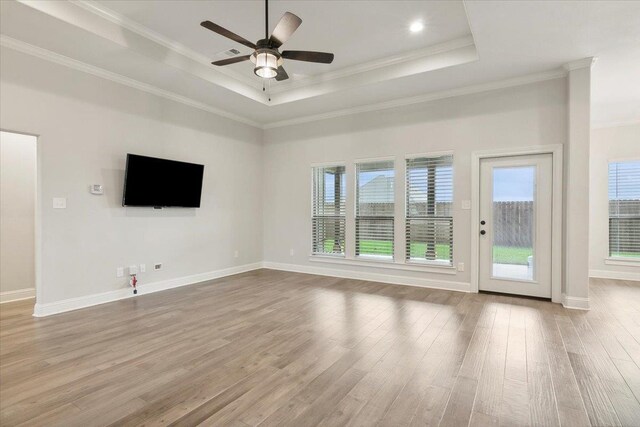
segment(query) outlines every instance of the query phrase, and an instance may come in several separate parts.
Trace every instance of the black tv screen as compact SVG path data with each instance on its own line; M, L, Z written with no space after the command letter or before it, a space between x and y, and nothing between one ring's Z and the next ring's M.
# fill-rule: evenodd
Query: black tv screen
M131 154L127 154L127 158L123 198L123 206L155 207L184 207L193 208L200 207L204 165L183 162Z

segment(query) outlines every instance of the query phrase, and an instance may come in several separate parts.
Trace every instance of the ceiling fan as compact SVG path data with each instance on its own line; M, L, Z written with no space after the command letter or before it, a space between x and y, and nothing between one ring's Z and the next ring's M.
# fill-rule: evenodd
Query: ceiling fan
M267 79L275 78L276 82L288 79L288 75L282 66L284 59L330 64L334 58L334 53L286 50L282 52L278 50L289 38L302 23L301 18L287 11L280 20L271 35L268 34L268 0L265 0L265 38L257 41L255 44L236 34L208 20L202 22L201 26L255 50L252 54L211 62L217 66L223 66L249 60L255 64L254 72L257 76Z

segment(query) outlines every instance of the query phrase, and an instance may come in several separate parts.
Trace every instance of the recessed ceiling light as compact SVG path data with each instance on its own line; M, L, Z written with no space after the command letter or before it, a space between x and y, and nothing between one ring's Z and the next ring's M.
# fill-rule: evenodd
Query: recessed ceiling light
M409 29L412 33L416 33L421 32L424 28L424 23L421 21L415 21L410 25Z

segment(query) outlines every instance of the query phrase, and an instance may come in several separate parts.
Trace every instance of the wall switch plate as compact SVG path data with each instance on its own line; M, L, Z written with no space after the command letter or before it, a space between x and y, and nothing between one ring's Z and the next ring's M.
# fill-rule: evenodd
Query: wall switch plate
M463 200L462 203L462 209L466 210L470 210L471 208L471 201L469 200Z
M237 249L234 253L234 258L238 258L239 256L239 252Z
M117 267L116 273L116 277L119 278L123 277L124 275L124 268L122 267Z
M131 275L136 274L138 273L138 269L137 265L130 265L129 268L129 274Z
M98 184L92 184L94 185L90 185L90 193L96 195L103 195L104 193L104 189L102 185Z
M154 270L161 270L163 266L162 267L162 263L155 263L154 266Z
M457 271L462 272L464 271L464 264L463 262L459 262L457 265Z
M66 198L53 198L53 208L56 209L65 209L66 207Z
M139 269L140 273L145 273L146 271L146 264L140 264Z
M295 252L294 249L290 249L290 256L294 256Z

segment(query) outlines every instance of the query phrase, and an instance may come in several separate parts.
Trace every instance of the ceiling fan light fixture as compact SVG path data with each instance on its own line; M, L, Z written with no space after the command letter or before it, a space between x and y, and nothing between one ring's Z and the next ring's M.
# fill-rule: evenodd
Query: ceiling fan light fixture
M277 73L279 58L274 54L270 52L262 52L256 54L255 59L255 64L254 73L261 78L268 79L276 77Z

